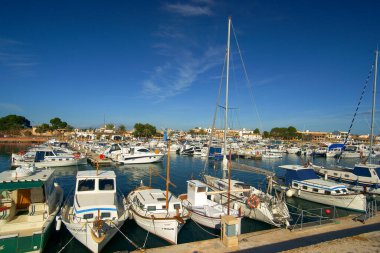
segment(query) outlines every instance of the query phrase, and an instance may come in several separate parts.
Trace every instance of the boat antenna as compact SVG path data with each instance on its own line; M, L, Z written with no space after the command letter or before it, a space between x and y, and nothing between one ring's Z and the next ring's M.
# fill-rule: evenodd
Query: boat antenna
M374 121L375 110L376 98L376 89L377 73L378 55L378 46L375 52L374 74L373 86L372 103L372 110L371 121L370 138L369 163L373 162L372 161L372 157L373 141Z
M231 20L231 16L229 16L228 19L228 29L227 48L227 53L226 62L227 60L226 67L226 83L225 102L225 112L224 141L223 164L223 170L227 170L227 140L228 120L228 95L229 75L229 68L230 48L230 40Z

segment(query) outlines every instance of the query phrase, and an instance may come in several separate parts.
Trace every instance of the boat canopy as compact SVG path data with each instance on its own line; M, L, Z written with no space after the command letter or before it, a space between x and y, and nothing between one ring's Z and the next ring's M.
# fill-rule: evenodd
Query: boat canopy
M331 144L328 148L329 152L330 151L336 148L341 148L343 150L345 149L345 145L341 143L333 143L335 144Z
M353 173L358 176L367 177L372 177L371 173L369 168L365 166L355 166L353 170ZM380 169L380 165L378 168L374 168L374 171L375 169L377 175L379 176Z
M285 184L288 186L290 186L294 180L301 181L315 179L319 179L320 177L316 174L312 168L306 168L304 169L300 169L296 170L286 169L285 178Z

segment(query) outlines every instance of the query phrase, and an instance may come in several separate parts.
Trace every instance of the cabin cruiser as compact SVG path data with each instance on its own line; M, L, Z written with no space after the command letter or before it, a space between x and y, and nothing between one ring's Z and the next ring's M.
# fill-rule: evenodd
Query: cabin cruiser
M237 234L241 234L241 220L243 217L241 210L234 209L227 206L214 201L214 195L216 192L209 191L208 186L204 183L198 180L189 180L187 188L187 194L183 194L179 195L179 199L181 199L183 207L187 209L190 213L190 218L197 223L210 228L215 229L221 229L221 217L227 215L231 215L238 219Z
M137 147L131 147L129 148L127 153L122 153L117 161L120 163L125 164L134 164L151 163L162 162L163 158L164 158L164 154L158 151L157 149L153 151L147 148L143 147L139 147L135 146Z
M12 154L12 166L25 166L33 164L36 168L55 167L68 166L83 165L87 164L87 157L82 154L78 153L69 153L58 150L38 150L34 152L34 157L32 151L28 152L22 156L17 156Z
M75 192L74 196L69 196L61 211L61 215L57 222L62 221L71 234L80 242L93 252L100 252L104 247L118 231L128 217L128 209L124 195L117 191L116 178L116 174L112 171L102 171L89 170L85 171L78 171L76 178Z
M314 171L312 167L308 166L294 165L284 165L278 167L285 169L285 183L276 185L282 190L286 190L286 194L289 198L293 196L299 198L318 203L361 212L366 212L366 198L363 194L359 194L349 190L345 185L336 183L335 182L321 179Z
M21 172L17 173L13 170L4 171L0 173L0 252L42 252L45 247L53 229L54 219L59 210L63 200L63 191L59 185L54 182L54 170L33 168L33 170L27 173Z
M127 200L130 206L130 214L140 227L158 236L172 244L177 244L178 234L188 218L189 214L187 210L183 208L180 200L170 192L141 185L141 186L129 193L127 197Z
M323 177L340 182L345 183L356 186L369 187L376 188L380 188L380 165L374 164L367 164L362 163L354 165L354 168L342 167L329 168L318 166L313 165L312 167L319 176Z

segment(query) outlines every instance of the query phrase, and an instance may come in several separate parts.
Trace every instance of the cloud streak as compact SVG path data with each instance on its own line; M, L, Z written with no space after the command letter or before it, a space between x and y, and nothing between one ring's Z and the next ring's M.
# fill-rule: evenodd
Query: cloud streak
M161 102L170 97L173 97L188 91L191 86L196 82L200 75L206 72L213 67L222 63L223 57L221 57L224 48L208 48L200 57L196 57L190 50L183 50L180 52L176 49L176 53L172 60L162 65L155 68L148 79L143 82L143 95L150 98L155 98L155 101Z
M0 110L10 112L21 112L23 111L21 107L15 104L7 103L0 103Z
M38 64L34 59L32 55L24 53L21 46L25 45L21 42L9 39L0 38L0 65L8 68L14 71L19 71L17 72L25 73L32 67Z
M213 15L213 13L210 8L209 3L210 5L211 1L197 1L196 3L186 4L176 3L178 4L166 4L164 5L164 9L169 12L181 15L186 17L193 16L209 16ZM196 5L198 4L203 4L201 5Z

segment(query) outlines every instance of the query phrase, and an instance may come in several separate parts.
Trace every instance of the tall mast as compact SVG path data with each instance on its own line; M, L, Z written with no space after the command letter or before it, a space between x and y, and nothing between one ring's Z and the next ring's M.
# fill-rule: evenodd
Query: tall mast
M223 170L227 170L227 166L228 162L227 157L227 140L228 120L228 96L229 68L230 45L230 36L231 20L231 16L229 16L228 21L228 32L227 49L227 53L226 62L227 60L226 69L226 80L225 109L225 117L224 136L224 143L223 162Z
M375 54L374 74L373 88L372 105L372 114L371 121L370 138L370 148L369 159L369 163L373 162L372 161L372 154L373 140L374 122L375 109L376 95L376 89L377 73L378 55L378 49L376 49Z

